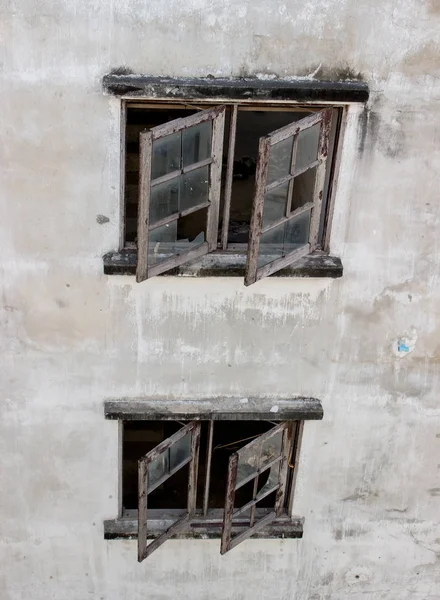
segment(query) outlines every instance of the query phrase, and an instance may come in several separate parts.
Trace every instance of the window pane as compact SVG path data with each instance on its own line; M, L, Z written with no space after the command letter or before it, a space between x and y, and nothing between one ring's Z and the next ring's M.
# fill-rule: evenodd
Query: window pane
M150 207L150 225L153 225L160 220L178 212L179 208L179 176L169 181L152 187L151 186Z
M274 435L268 439L263 441L261 453L260 465L263 467L281 454L283 435L283 430Z
M205 242L206 238L207 208L205 208L178 219L177 238L177 252L181 252L197 246Z
M277 259L282 257L284 233L284 223L266 232L262 233L260 240L258 260L258 267L263 266Z
M148 265L152 266L161 262L169 258L175 254L175 246L177 238L177 220L170 223L149 231L148 256Z
M266 193L264 201L263 218L262 226L263 228L285 216L288 190L288 181L287 183L280 185Z
M282 224L266 232L262 233L260 240L258 263L258 267L263 266L301 247L308 242L310 222L310 210L285 222Z
M257 500L267 492L278 484L279 480L279 472L281 464L281 461L280 461L274 465L268 470L260 476L260 480L261 479L267 477L266 481L260 488L260 481L259 479L259 485L256 497Z
M148 263L150 267L166 260L175 255L180 254L188 250L196 247L204 243L206 238L207 209L202 209L184 217L182 217L166 225L150 230L149 234L148 255Z
M240 485L241 482L248 477L257 473L258 465L258 460L260 444L254 443L251 448L247 449L240 450L238 453L239 456L237 472L237 485Z
M309 237L310 219L311 210L309 210L286 222L284 228L284 234L283 255L287 254L301 247L308 242Z
M205 202L209 200L209 166L206 166L187 173L181 176L180 212Z
M317 156L319 138L320 128L320 123L299 132L298 137L298 143L295 166L295 170L302 169L310 163L316 160Z
M168 452L164 452L151 462L148 468L148 487L152 487L160 478L169 472L169 463Z
M302 174L294 178L293 185L293 192L291 210L292 212L309 202L313 201L314 190L316 174L316 167L306 171Z
M206 159L211 156L211 139L212 123L210 120L191 127L183 131L183 166L185 167L189 165Z
M154 141L152 148L152 162L151 179L155 179L173 171L180 169L181 157L181 133L179 132Z
M293 141L293 136L274 145L270 149L269 165L268 167L267 184L274 182L290 173L291 160Z
M185 460L190 458L191 446L191 436L189 433L186 435L177 442L171 446L169 450L170 471L176 467Z

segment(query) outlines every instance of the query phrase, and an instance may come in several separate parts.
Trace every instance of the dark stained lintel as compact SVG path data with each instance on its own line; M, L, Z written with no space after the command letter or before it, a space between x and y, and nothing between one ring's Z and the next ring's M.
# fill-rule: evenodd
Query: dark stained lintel
M218 251L207 255L190 263L186 263L162 274L161 276L212 277L244 277L246 261L246 254ZM275 273L270 277L315 277L338 278L343 276L343 266L340 258L321 252L317 252L302 258L296 262L295 266L287 267ZM134 275L136 271L137 258L135 249L129 248L107 254L103 257L104 267L104 274L111 275Z
M154 77L136 74L119 74L111 73L103 76L103 87L106 93L118 96L179 99L231 100L236 101L244 100L308 102L332 102L339 103L358 102L365 103L369 96L369 89L366 83L354 80L330 81L323 81L307 79L293 79L226 78L217 78L213 77L199 78L184 78Z
M116 399L106 400L104 404L105 419L114 420L219 420L267 420L279 422L291 420L321 420L323 416L323 410L321 402L317 398L296 397L288 399L272 398L239 397L235 398L227 397L214 397L214 398L190 400L132 399Z

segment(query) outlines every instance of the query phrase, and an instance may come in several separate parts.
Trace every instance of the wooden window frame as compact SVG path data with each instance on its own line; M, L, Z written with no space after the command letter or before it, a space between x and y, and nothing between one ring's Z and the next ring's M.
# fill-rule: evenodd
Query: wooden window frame
M128 510L116 523L110 521L110 532L115 530L130 536L134 535L133 527L136 523L138 543L138 561L141 562L161 546L164 542L173 537L197 537L206 533L213 537L221 537L221 554L226 553L242 541L254 535L273 538L283 537L287 531L287 537L301 537L302 520L292 516L294 486L298 464L298 457L304 421L281 421L265 433L256 436L254 441L240 449L238 454L253 444L260 444L281 431L283 435L281 454L272 465L281 462L278 473L279 485L274 509L258 509L255 505L269 493L255 499L258 485L254 484L254 501L244 508L233 511L235 489L234 468L236 478L237 452L231 456L227 479L228 484L225 499L224 509L210 509L208 505L214 425L217 419L209 419L209 424L206 454L206 467L202 509L196 510L196 495L198 476L200 437L200 420L183 425L181 429L158 445L139 460L138 467L138 511ZM191 435L191 455L164 477L163 482L189 463L187 508L183 510L153 510L154 518L147 519L147 497L152 490L148 485L148 466L161 454L167 451L187 434ZM247 507L251 509L250 520L242 514ZM263 472L269 468L266 464L260 471ZM258 483L259 470L254 477ZM254 518L258 518L258 522L254 524ZM232 532L237 535L231 539ZM152 537L153 541L146 543Z
M309 254L318 248L318 238L322 212L323 193L326 171L329 140L332 121L332 109L326 109L279 129L260 139L256 176L255 194L251 218L249 245L244 282L247 286L287 266L294 265L296 261ZM308 241L301 247L259 268L258 259L261 235L294 219L309 211L311 212ZM290 165L289 175L268 184L267 180L271 147L289 138L293 138L293 144ZM284 217L263 228L263 215L266 192L284 183L288 183L287 204ZM320 129L316 160L299 169L295 169L298 145L298 133L320 124ZM291 213L294 179L300 175L316 167L313 199Z
M334 166L337 159L339 169L342 133L346 120L340 117L345 114L347 105L335 103L327 107L326 112L330 115L335 109L339 111L336 123L336 134L329 181L325 211L316 209L323 199L318 193L314 200L314 221L309 229L315 232L314 239L318 236L320 223L323 230L322 244L311 243L309 247L278 259L261 268L257 277L249 269L256 261L251 255L251 239L258 238L251 221L249 243L242 247L227 242L233 171L233 162L238 110L285 110L315 112L309 118L314 118L318 111L322 111L323 106L318 103L306 105L282 102L272 103L265 101L243 101L232 103L226 99L222 102L189 100L179 102L175 106L203 109L210 105L210 112L221 109L230 111L229 142L224 186L221 189L221 156L217 162L219 195L222 189L224 202L222 228L218 242L219 201L209 205L212 217L205 242L196 248L189 249L148 268L148 226L144 227L148 218L145 208L149 185L148 177L140 176L139 194L137 259L135 252L128 247L117 253L110 253L104 257L104 272L111 274L131 274L135 269L137 281L160 274L199 274L203 276L204 270L208 269L207 274L236 276L245 273L245 284L249 285L261 278L274 273L283 276L305 276L318 277L323 276L338 277L342 276L342 265L339 259L328 256L329 229L332 217L328 213L334 206L334 189L333 182L337 177ZM161 99L154 102L147 100L135 101L123 100L122 118L126 118L127 108L131 106L157 108L170 106L170 102ZM148 138L152 130L140 134L146 151L140 153L140 164L151 168L143 156L148 154ZM177 121L181 122L186 119L197 119L201 113L196 114L153 128L160 131L163 127L171 130ZM316 179L326 177L326 165L324 160L322 165L317 167ZM223 144L221 139L217 149L220 155ZM248 256L239 253L248 247ZM121 132L125 139L125 123ZM125 155L123 151L120 156L123 162ZM143 209L140 207L144 197ZM125 186L122 181L122 193ZM211 254L209 262L205 260ZM203 208L198 205L195 210ZM296 123L290 125L295 128Z
M196 496L200 438L201 422L193 421L182 428L157 446L140 459L138 465L138 561L141 562L155 551L166 541L186 527L190 519L194 517L196 508ZM147 516L148 496L159 484L164 482L187 464L189 464L187 503L186 512L164 532L149 544L147 543L148 535L148 521ZM154 487L148 484L149 467L153 461L166 452L186 435L190 435L191 444L189 457L183 461L159 480Z
M244 541L282 515L285 503L289 457L293 451L292 442L292 433L293 423L285 422L277 425L248 444L232 455L229 460L224 512L224 517L221 544L221 554L225 554L240 543ZM243 452L248 452L254 447L258 448L258 455L255 467L255 472L240 482L237 481L240 456ZM267 464L262 464L261 450L263 443L282 432L282 442L279 455ZM277 484L264 493L258 492L258 480L260 475L267 470L278 466ZM240 508L234 509L235 492L240 487L253 480L253 499ZM275 491L276 497L274 508L266 515L255 522L255 515L257 503ZM232 537L232 528L233 520L248 510L250 510L249 527L237 536Z
M223 132L226 106L221 105L153 128L140 134L139 200L138 215L138 229L136 282L140 282L174 268L188 261L205 256L208 252L217 250L218 225L220 202L222 161L221 152L223 145ZM172 134L183 131L207 121L212 121L211 146L211 154L210 158L180 169L157 179L151 180L152 152L154 142ZM151 188L156 185L172 179L203 166L209 166L209 182L208 201L204 202L182 212L178 212L150 225L150 206ZM150 267L148 261L149 232L153 230L206 207L207 210L206 241L194 248L175 255L170 258Z

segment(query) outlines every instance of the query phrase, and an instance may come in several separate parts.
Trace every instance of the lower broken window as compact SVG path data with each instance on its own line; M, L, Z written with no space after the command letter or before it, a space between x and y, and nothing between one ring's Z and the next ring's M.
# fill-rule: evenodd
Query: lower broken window
M221 554L226 553L241 542L263 529L275 525L282 530L282 524L288 524L293 494L298 451L303 421L292 421L277 423L266 421L126 421L123 425L123 510L133 513L137 508L138 526L138 560L142 561L169 539L176 535L195 530L202 522L204 529L221 525ZM161 519L168 526L157 535L157 523Z

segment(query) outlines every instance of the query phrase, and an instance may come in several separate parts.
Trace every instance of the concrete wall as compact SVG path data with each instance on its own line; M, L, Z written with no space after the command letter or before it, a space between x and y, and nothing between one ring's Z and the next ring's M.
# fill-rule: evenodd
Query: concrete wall
M438 172L440 168L439 0L331 0L270 2L262 0L117 1L11 0L1 7L1 254L1 350L0 595L2 600L167 599L380 599L440 599L440 416L439 403L440 325ZM119 103L101 93L101 76L120 65L155 75L259 75L337 77L342 73L360 73L372 89L368 109L350 111L330 247L343 260L345 271L342 280L265 280L246 290L240 279L157 279L138 286L131 277L104 277L101 256L119 245ZM304 540L249 541L222 558L217 541L172 541L141 565L137 564L135 541L104 541L102 520L117 515L117 423L103 421L103 398L124 395L205 396L211 394L268 394L287 396L298 392L322 398L326 420L306 425L295 512L306 517ZM398 352L398 340L404 340L412 352ZM107 216L110 222L98 224L97 215Z

